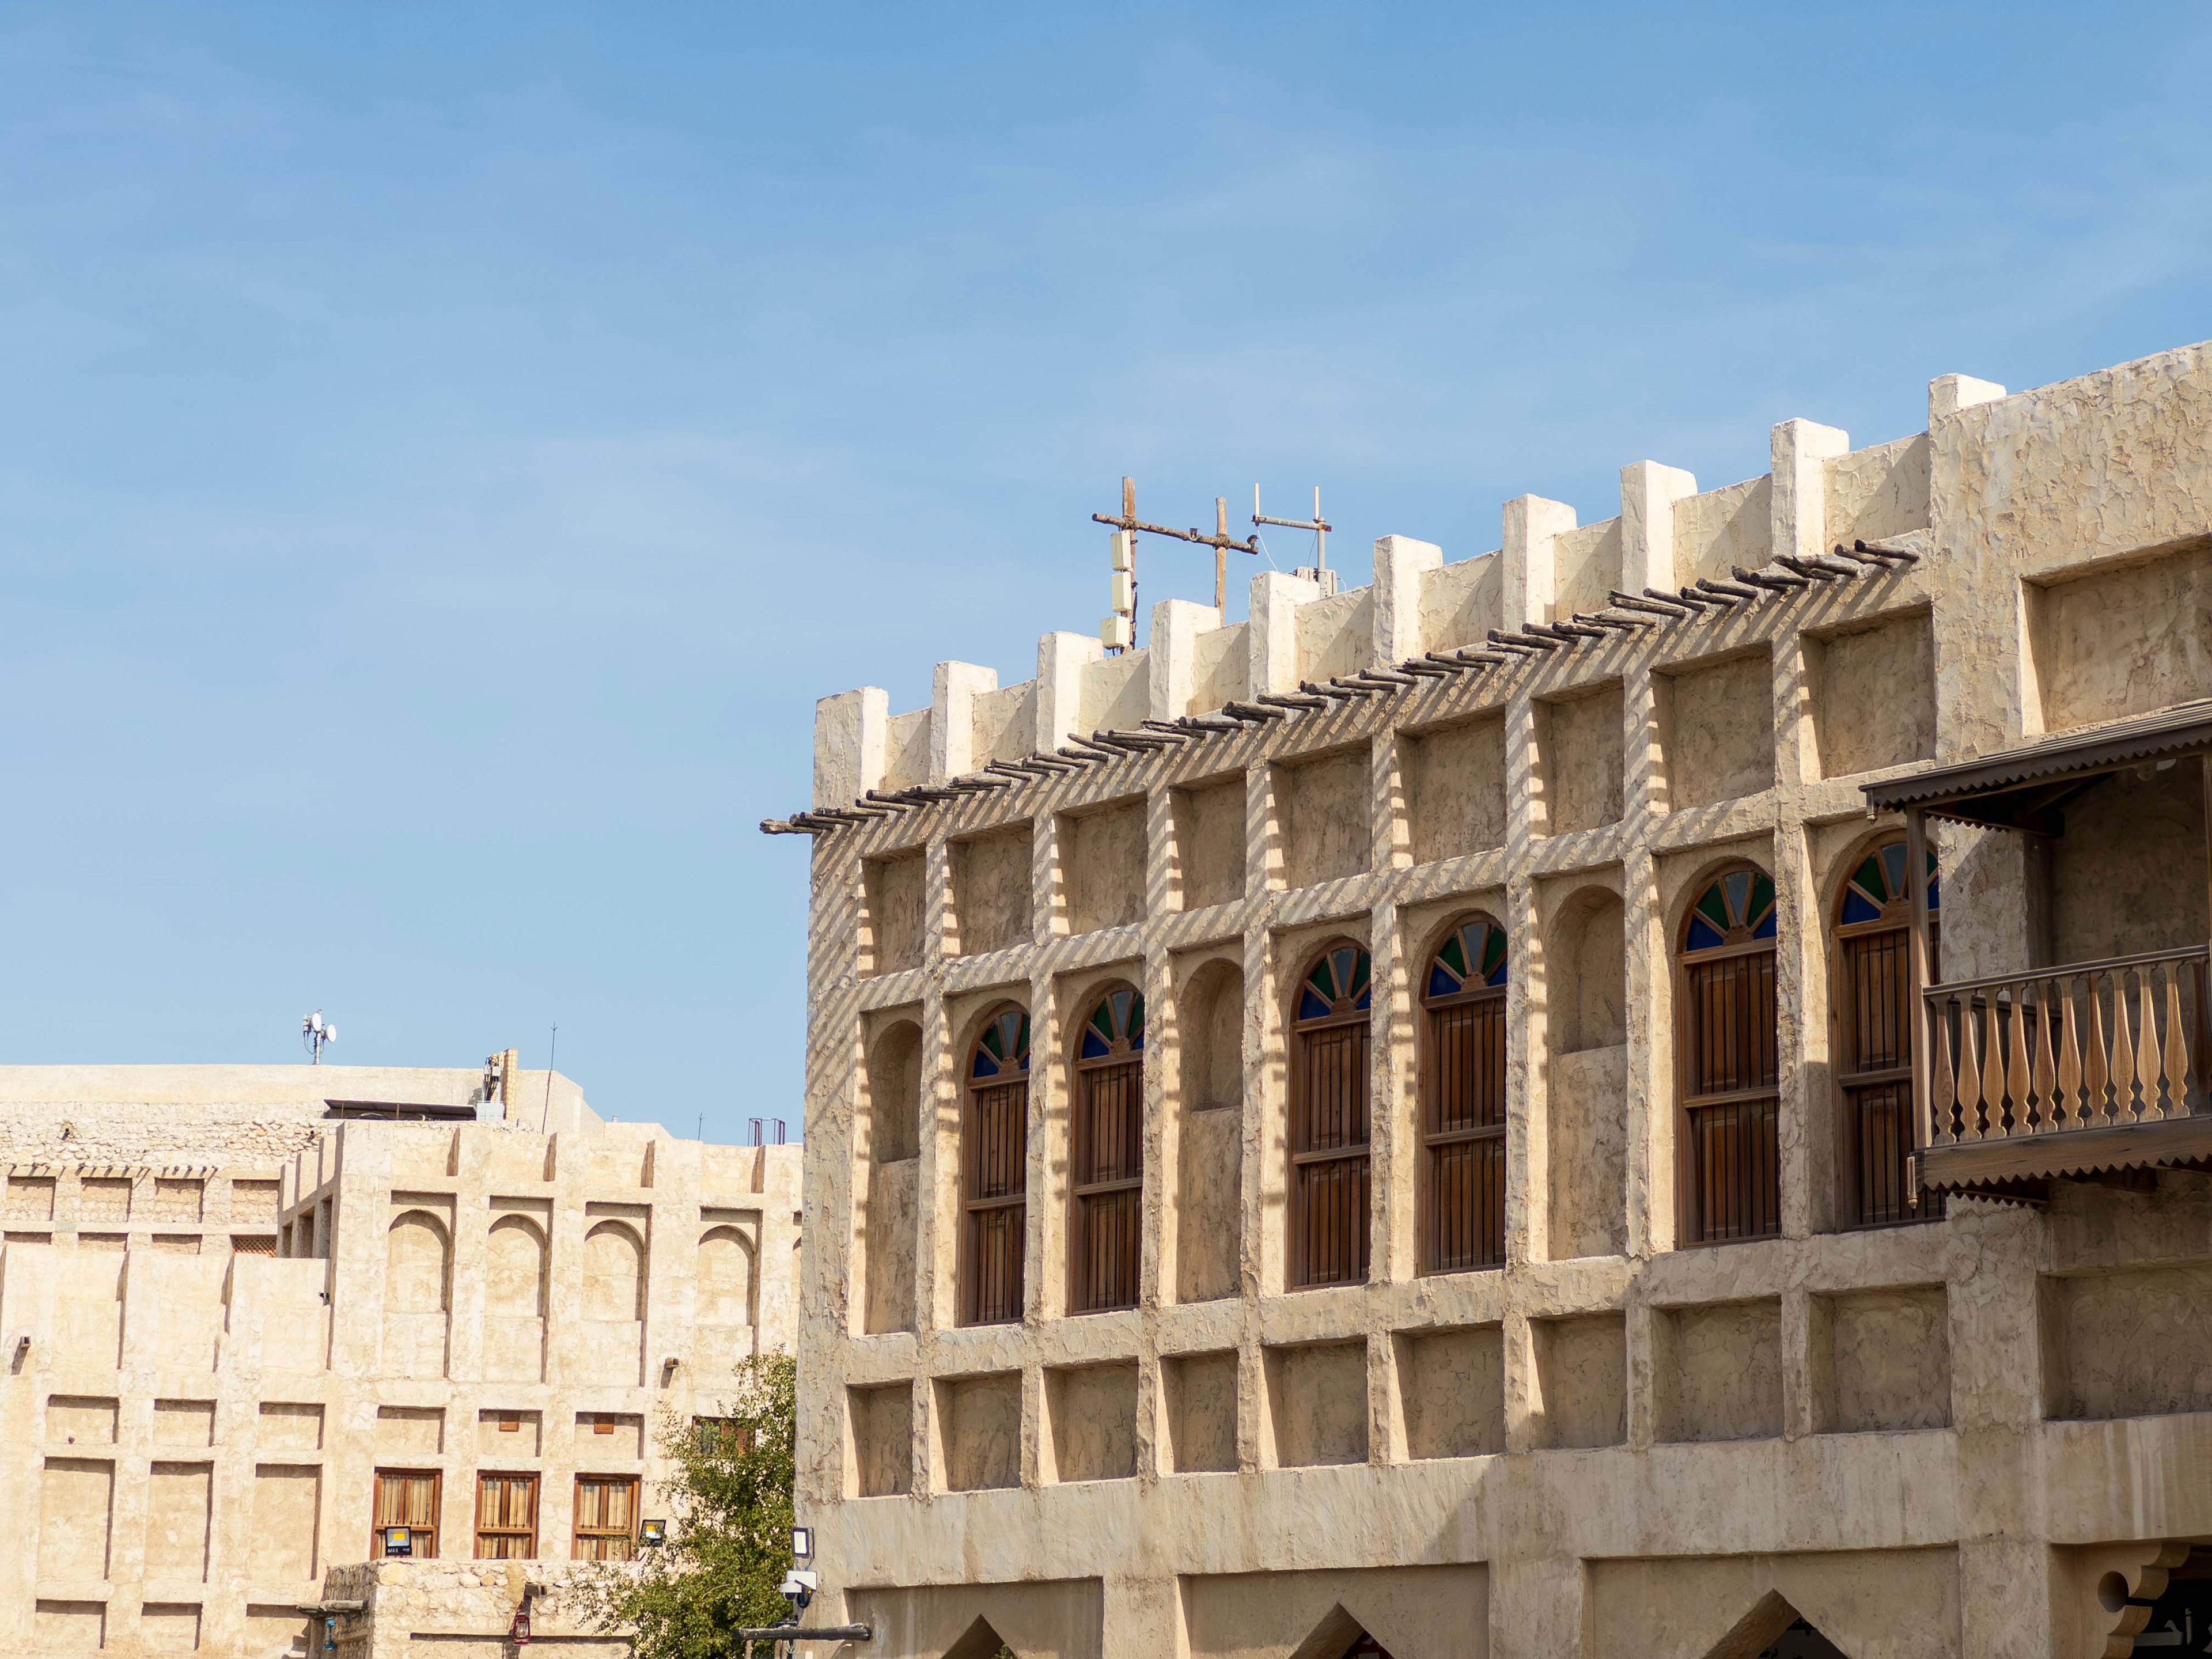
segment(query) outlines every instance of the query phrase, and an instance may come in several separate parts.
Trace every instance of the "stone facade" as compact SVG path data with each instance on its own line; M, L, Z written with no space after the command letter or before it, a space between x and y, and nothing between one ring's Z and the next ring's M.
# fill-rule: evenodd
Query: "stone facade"
M1622 469L1620 514L1595 526L1534 496L1505 504L1501 548L1461 562L1401 536L1375 544L1373 585L1337 594L1273 572L1254 580L1247 623L1176 600L1155 607L1147 649L1109 656L1079 635L1048 635L1030 682L944 663L930 708L896 716L874 689L825 699L817 725L815 811L788 824L813 832L805 1192L799 1510L817 1528L823 1620L872 1620L880 1656L1170 1654L1336 1659L1367 1638L1394 1656L1790 1654L1796 1619L1855 1659L2124 1655L2141 1610L2212 1534L2211 1180L2193 1170L2056 1185L2034 1205L1960 1200L1918 1224L1861 1226L1845 1133L1836 925L1845 884L1897 820L1870 820L1862 785L2212 695L2212 348L2197 345L2023 394L1954 375L1930 386L1929 430L1867 449L1806 420L1774 428L1770 474L1716 490L1651 461ZM2205 796L2196 762L2122 773L2045 839L1938 825L1943 981L2207 942ZM1682 1082L1692 1039L1680 957L1691 905L1730 866L1771 883L1778 1076L1772 1237L1699 1243ZM1449 930L1477 912L1506 933L1503 1265L1430 1272L1422 975ZM1296 1289L1293 1012L1314 952L1341 939L1372 959L1363 1282ZM1079 1314L1073 1111L1084 1023L1114 984L1146 998L1134 1306ZM977 1193L978 1034L1009 1003L1029 1018L1016 1318L976 1322ZM1674 617L1611 601L1704 581L1728 590ZM1855 542L1908 556L1790 568ZM1500 662L1390 667L1486 642ZM1533 642L1521 630L1603 612L1612 622Z
M379 1470L436 1477L434 1559L374 1562L374 1582L479 1592L526 1571L535 1583L570 1556L578 1476L637 1476L650 1514L661 1422L714 1413L742 1358L794 1342L799 1149L708 1146L647 1124L602 1122L569 1079L514 1071L510 1055L479 1072L341 1067L0 1067L0 1146L9 1162L5 1249L0 1252L1 1494L24 1535L0 1570L0 1652L204 1653L248 1659L322 1649L302 1610L371 1553ZM535 1550L526 1559L475 1565L478 1473L536 1476ZM389 1122L331 1115L395 1105L447 1120ZM478 1633L497 1646L509 1626L512 1602ZM416 1604L380 1590L397 1614Z

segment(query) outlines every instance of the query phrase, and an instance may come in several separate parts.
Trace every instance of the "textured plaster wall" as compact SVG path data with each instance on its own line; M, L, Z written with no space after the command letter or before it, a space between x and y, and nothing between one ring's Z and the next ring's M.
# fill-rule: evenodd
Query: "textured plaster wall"
M819 1527L824 1611L878 1619L883 1654L1097 1651L1339 1655L1365 1629L1394 1651L1754 1656L1802 1614L1850 1653L2024 1659L2085 1650L2099 1553L2212 1534L2212 1498L2183 1474L2212 1457L2195 1336L2179 1323L2212 1255L2212 1182L2179 1170L2142 1189L2061 1183L2042 1210L1960 1200L1936 1224L1841 1231L1828 915L1872 834L1860 787L1871 775L1989 752L2038 734L2052 709L2119 707L2075 639L2094 582L2203 546L2212 517L2212 355L2196 346L2020 396L1954 376L1930 386L1929 431L1865 449L1806 421L1774 428L1771 475L1714 490L1650 461L1624 466L1620 520L1579 529L1565 507L1525 496L1504 505L1499 551L1462 562L1386 537L1371 587L1324 602L1297 579L1262 574L1242 636L1249 696L1563 617L1597 574L1631 592L1877 537L1917 550L1919 562L1582 644L817 836L810 970L809 1212L802 1376L801 1505ZM1024 1317L987 1329L957 1324L957 1073L975 1019L1001 999L1029 1009L1039 1055L1063 1054L1085 996L1115 976L1142 984L1150 1006L1141 1293L1134 1310L1066 1316L1067 1082L1056 1059L1033 1071ZM1781 1236L1722 1247L1680 1247L1674 950L1699 885L1738 859L1777 884ZM1455 917L1481 908L1509 932L1505 1265L1478 1273L1424 1271L1420 957ZM1288 982L1313 948L1341 935L1373 952L1370 1277L1365 1285L1286 1291ZM920 1151L915 1328L857 1335L851 1237L868 1019L916 1007L932 1122ZM931 873L926 936L946 928L957 843L1017 823L1036 823L1023 941L986 957L931 950L915 970L863 975L864 859L918 854ZM1954 980L2019 968L2083 927L2060 920L2066 859L2034 863L2013 838L1942 825L1943 973ZM1143 914L1123 928L1065 932L1068 817L1143 794L1147 823ZM2154 799L2136 851L2099 826L2094 790L2068 806L2075 845L2168 879L2129 890L2130 927L2195 929L2204 854ZM1134 1365L1133 1475L1060 1479L1054 1376ZM919 1457L909 1496L847 1502L849 1392L915 1386L906 1407ZM1193 970L1233 962L1243 1065L1233 1131L1199 1143L1189 1096L1213 1092L1223 1011L1194 1012ZM2184 605L2133 602L2148 651L2112 684L2156 707L2197 694ZM1157 718L1196 711L1206 618L1116 669ZM991 1456L1010 1486L955 1491L944 1467L956 1384L994 1378ZM1238 1267L1227 1295L1185 1295L1202 1158L1231 1152L1238 1179L1204 1223ZM1387 1628L1358 1596L1413 1564L1436 1573L1421 1602L1448 1624ZM844 701L825 704L826 775L878 781L841 750ZM1041 652L1039 730L1081 675ZM1684 683L1712 706L1684 793ZM1616 963L1567 922L1605 893ZM1361 757L1328 792L1300 785L1344 756Z

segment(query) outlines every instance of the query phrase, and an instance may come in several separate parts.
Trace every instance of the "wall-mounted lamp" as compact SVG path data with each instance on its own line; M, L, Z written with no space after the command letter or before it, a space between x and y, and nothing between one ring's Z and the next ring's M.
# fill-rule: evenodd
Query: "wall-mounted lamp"
M324 1620L324 1637L323 1648L325 1652L335 1651L337 1646L335 1636L336 1615L327 1615Z
M666 1521L648 1519L641 1522L640 1540L641 1547L659 1547L665 1545L667 1525Z
M412 1542L410 1528L404 1526L390 1526L383 1529L384 1554L386 1559L412 1558Z
M795 1559L803 1561L811 1559L813 1553L811 1527L795 1524L792 1529L792 1549Z

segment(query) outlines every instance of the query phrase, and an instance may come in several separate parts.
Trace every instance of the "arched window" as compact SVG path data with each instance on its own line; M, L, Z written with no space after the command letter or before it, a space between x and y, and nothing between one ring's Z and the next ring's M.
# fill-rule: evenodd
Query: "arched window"
M1843 1092L1844 1214L1848 1224L1876 1225L1914 1219L1920 1213L1909 1167L1914 1141L1911 1077L1915 1030L1910 950L1913 902L1906 875L1907 846L1899 836L1873 847L1846 882L1838 902L1835 934L1837 957L1835 1009L1838 1081ZM1933 853L1926 854L1931 952L1941 896Z
M1426 1024L1423 1086L1423 1121L1427 1213L1426 1266L1433 1272L1496 1266L1504 1260L1506 935L1488 916L1475 916L1455 926L1430 961L1421 992Z
M1296 1287L1364 1281L1370 1261L1370 1139L1369 1071L1372 964L1367 951L1347 940L1331 944L1310 961L1293 994L1291 1085L1291 1276Z
M1139 992L1124 986L1101 996L1079 1031L1074 1065L1072 1146L1073 1205L1071 1255L1074 1266L1071 1304L1077 1313L1133 1307L1137 1304L1142 1176L1144 999Z
M1693 1243L1772 1237L1779 1231L1775 888L1766 873L1745 866L1723 872L1700 894L1685 920L1679 957L1678 1047L1684 1131L1682 1162L1684 1237Z
M968 1324L1012 1322L1022 1318L1025 1228L1026 1135L1030 1025L1026 1012L1011 1005L994 1013L986 1023L974 1048L968 1071L966 1113L963 1133L962 1320Z

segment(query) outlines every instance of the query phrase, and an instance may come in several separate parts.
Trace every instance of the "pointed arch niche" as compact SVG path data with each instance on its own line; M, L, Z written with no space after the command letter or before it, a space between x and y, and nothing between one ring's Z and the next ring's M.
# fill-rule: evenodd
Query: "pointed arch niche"
M856 1164L854 1174L855 1328L862 1334L914 1329L922 1094L921 1030L914 1010L878 1016L869 1030L864 1071L865 1099L856 1117Z
M1216 955L1189 967L1177 998L1176 1030L1178 1057L1174 1206L1174 1294L1179 1303L1194 1303L1233 1296L1240 1291L1244 1053L1245 977L1239 960Z
M1620 895L1609 880L1579 878L1539 890L1546 917L1546 1006L1545 1102L1548 1171L1544 1255L1553 1260L1622 1253L1626 1248L1626 1115L1627 1077L1625 911Z

